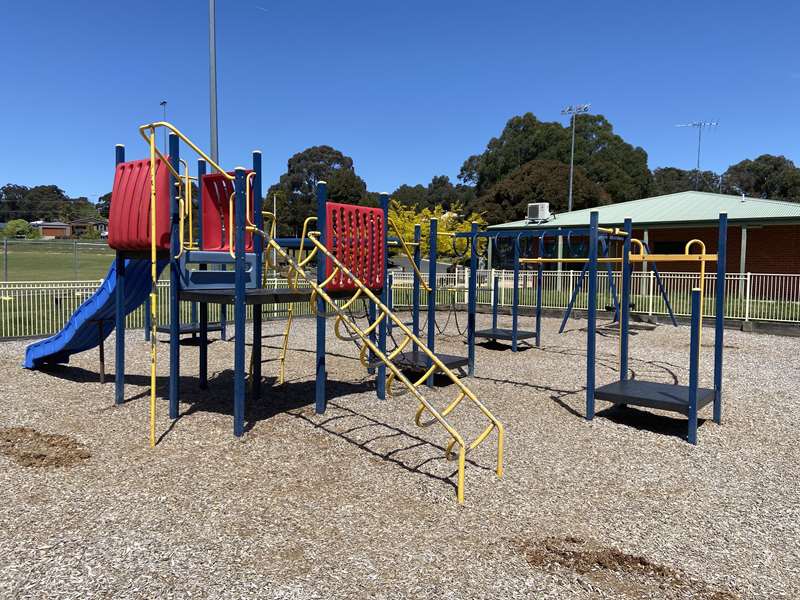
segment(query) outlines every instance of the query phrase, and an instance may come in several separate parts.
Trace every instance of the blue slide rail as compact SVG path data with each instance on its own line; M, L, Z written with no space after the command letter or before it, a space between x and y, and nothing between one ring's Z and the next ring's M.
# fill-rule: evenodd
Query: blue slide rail
M114 261L98 290L78 308L61 331L46 339L33 343L27 347L23 367L30 369L35 369L47 364L67 363L71 355L96 347L115 329L115 294L117 283L116 261ZM128 315L146 301L151 289L150 259L125 259L125 314ZM156 264L159 275L169 261L161 260Z

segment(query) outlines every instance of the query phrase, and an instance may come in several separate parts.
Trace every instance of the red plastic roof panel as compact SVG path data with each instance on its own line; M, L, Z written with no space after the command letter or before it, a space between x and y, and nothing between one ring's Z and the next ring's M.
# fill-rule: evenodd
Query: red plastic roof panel
M151 194L150 159L119 163L116 168L111 201L109 218L108 243L112 249L124 251L143 251L150 250L150 210ZM159 250L168 250L170 245L170 201L169 192L170 174L168 168L161 159L156 159L156 245Z
M234 183L219 172L202 176L202 190L201 207L203 218L202 249L210 251L227 251L231 248L228 239L228 230L233 224L230 213L230 197L234 192ZM253 236L248 231L245 238L246 252L253 251ZM250 220L254 222L254 214L253 191L251 187L250 194Z

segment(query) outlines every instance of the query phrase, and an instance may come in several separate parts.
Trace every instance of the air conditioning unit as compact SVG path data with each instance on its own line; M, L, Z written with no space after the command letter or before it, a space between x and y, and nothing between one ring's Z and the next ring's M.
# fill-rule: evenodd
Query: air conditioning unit
M534 222L545 221L550 218L549 203L545 202L541 203L529 203L527 206L527 220Z

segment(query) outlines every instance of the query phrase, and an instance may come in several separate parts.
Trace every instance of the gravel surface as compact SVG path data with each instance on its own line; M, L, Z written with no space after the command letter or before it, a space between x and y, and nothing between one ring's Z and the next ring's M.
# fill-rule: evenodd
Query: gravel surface
M465 505L456 505L454 466L442 458L446 437L438 428L417 429L413 423L414 406L408 396L379 402L351 343L328 339L329 409L323 416L313 414L313 321L298 320L292 333L286 386L274 387L280 338L266 339L264 400L249 405L246 436L232 437L232 343L216 341L209 348L211 385L207 392L197 389L197 347L182 345L182 417L170 423L165 399L159 399L158 447L148 449L148 346L137 331L128 335L126 404L113 406L113 383L99 384L96 350L74 357L70 365L43 373L21 369L24 342L0 343L0 494L0 598L170 597L253 598L800 598L800 459L796 423L800 415L796 339L727 331L723 426L715 425L706 407L695 448L685 442L686 422L682 417L635 410L610 410L600 401L596 420L584 421L585 333L577 320L559 337L557 320L545 318L543 347L517 353L477 346L477 375L467 383L507 427L505 477L494 476L494 437L468 457ZM631 341L631 367L636 377L687 383L688 328L660 327L654 331L635 331ZM610 330L598 337L598 385L616 379L617 337ZM704 331L701 383L711 385L713 330ZM438 338L439 350L462 355L467 351L452 322L447 336ZM456 426L473 433L482 425L475 412L465 406L452 416ZM167 343L160 343L160 394L167 394ZM442 405L453 391L439 387L429 395ZM107 364L113 381L113 337L107 343ZM272 321L265 330L277 335L284 323Z

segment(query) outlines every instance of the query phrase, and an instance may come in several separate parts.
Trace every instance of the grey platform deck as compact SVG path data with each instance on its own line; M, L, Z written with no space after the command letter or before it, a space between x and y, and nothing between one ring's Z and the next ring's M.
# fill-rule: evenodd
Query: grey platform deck
M511 328L488 328L488 329L475 330L475 337L496 340L506 340L511 341L513 338L513 332ZM533 331L517 329L517 340L536 338L536 333Z
M670 384L638 380L630 380L622 382L618 381L598 387L595 391L595 398L618 404L625 404L633 406L639 406L675 412L688 415L689 399L689 390L688 386ZM698 388L697 405L699 409L713 402L715 393L713 389L703 388Z

